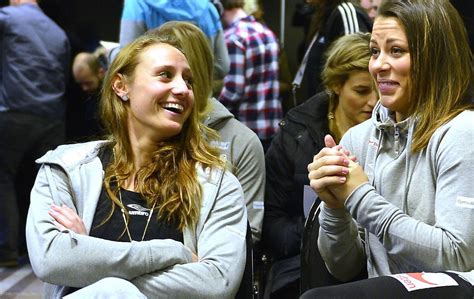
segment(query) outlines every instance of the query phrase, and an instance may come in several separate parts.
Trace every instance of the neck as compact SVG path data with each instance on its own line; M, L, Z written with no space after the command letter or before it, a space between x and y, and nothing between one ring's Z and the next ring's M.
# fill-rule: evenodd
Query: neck
M130 121L128 124L129 127L128 132L133 158L134 170L135 174L139 169L148 164L151 159L151 155L156 149L156 144L165 138L162 136L154 136L157 134L148 134L149 130L144 130L141 128L134 127Z
M339 131L340 136L342 137L346 131L350 129L354 124L350 122L349 118L345 115L340 105L338 105L335 110L334 113L336 125Z
M10 5L15 6L15 5L28 4L26 3L33 4L37 4L37 0L10 0Z
M133 160L133 168L132 172L125 182L122 187L126 189L131 191L135 191L136 187L136 176L139 170L150 162L153 151L156 149L156 145L148 140L138 140L131 137L130 143L131 141L131 148Z
M395 115L395 120L397 123L402 121L406 119L407 118L406 115L398 112L396 112Z
M140 144L134 145L132 144L133 163L134 165L134 173L135 173L141 168L149 163L151 159L152 152L154 151L155 147L148 144Z
M247 16L247 15L243 9L239 8L235 8L235 9L225 11L225 20L228 26L239 19L241 19Z

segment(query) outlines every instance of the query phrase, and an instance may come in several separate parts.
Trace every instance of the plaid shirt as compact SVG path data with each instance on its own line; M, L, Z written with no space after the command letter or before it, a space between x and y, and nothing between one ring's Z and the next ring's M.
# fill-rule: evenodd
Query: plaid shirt
M261 140L271 139L278 129L278 124L282 117L282 110L279 95L279 74L278 57L279 47L274 33L266 26L256 21L252 15L233 22L224 32L225 40L227 45L231 63L229 72L224 79L224 85L220 95L220 101L243 123L256 133Z

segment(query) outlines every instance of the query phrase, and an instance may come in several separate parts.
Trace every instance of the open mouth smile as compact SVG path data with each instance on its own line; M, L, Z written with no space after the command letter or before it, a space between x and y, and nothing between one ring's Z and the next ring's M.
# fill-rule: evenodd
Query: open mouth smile
M163 108L171 112L179 114L182 114L184 110L184 106L182 105L181 104L168 102L161 105L162 107Z

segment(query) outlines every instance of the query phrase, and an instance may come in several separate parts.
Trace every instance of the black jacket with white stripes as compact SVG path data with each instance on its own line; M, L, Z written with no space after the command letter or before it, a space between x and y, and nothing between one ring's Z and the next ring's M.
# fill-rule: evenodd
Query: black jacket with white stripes
M345 35L357 32L371 32L372 28L372 22L364 10L348 1L345 1L338 5L329 15L325 23L324 21L316 41L309 51L307 64L305 72L306 82L308 89L308 98L314 95L318 92L324 90L321 80L320 75L324 65L324 53L331 43L339 37Z

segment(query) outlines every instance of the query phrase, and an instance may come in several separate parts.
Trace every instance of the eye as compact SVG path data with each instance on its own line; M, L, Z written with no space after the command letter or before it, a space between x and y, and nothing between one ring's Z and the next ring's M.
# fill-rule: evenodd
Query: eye
M193 79L191 78L183 78L186 83L186 84L188 88L188 89L192 89L193 85Z
M402 48L398 47L392 47L391 52L392 55L396 56L400 56L405 52Z
M170 79L171 77L171 73L168 71L163 71L161 72L160 73L159 71L158 76L163 78Z
M374 47L371 47L370 50L371 56L377 57L379 54L380 50Z
M370 94L372 90L372 89L368 87L366 88L357 88L353 90L358 94L362 96Z

